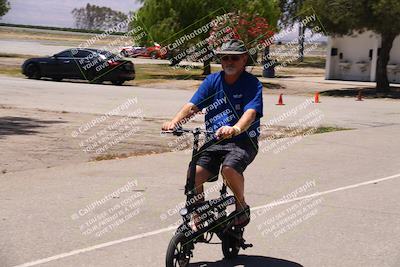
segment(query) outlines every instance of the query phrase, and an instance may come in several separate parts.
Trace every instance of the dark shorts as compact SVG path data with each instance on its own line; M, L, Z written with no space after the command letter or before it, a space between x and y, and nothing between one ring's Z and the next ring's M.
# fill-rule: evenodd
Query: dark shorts
M203 167L212 173L212 177L207 180L210 182L217 181L219 172L221 166L227 166L231 167L241 174L245 171L246 167L252 162L257 154L258 150L258 143L257 138L244 138L243 140L233 141L225 140L217 144L214 144L204 150L200 152L199 158L196 164Z

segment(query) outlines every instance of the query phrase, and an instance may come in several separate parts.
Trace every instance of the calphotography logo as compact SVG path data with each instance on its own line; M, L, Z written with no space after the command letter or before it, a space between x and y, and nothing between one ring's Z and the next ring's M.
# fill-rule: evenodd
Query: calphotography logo
M71 215L72 220L79 222L80 224L79 228L82 234L86 236L94 235L96 237L100 237L114 230L121 225L137 216L140 212L141 208L144 204L145 200L145 195L141 192L134 192L134 189L138 187L138 183L137 180L130 180L128 183L114 191L80 209L75 213Z
M94 153L96 156L106 152L113 147L127 139L132 137L141 129L140 125L143 121L145 116L143 109L137 105L138 101L137 97L133 97L128 99L123 103L110 111L82 125L71 133L71 136L75 138L80 137L79 145L84 153Z
M200 0L66 1L0 0L0 267L90 266L179 267L234 266L259 267L400 267L400 141L400 0L355 1L335 0L242 0L226 1Z
M299 200L294 202L289 206L276 214L273 215L273 205L269 206L269 207L257 210L252 216L252 219L261 218L265 220L258 224L257 227L263 237L273 236L276 238L294 229L305 222L318 213L318 206L324 201L323 197L315 198L308 198L300 199L306 192L308 195L316 185L316 180L306 181L305 184L272 203L284 203L299 198Z

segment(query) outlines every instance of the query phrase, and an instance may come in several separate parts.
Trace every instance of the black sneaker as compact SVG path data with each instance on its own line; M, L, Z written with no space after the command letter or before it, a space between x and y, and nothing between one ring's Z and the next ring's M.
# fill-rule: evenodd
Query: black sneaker
M242 228L249 224L250 220L250 208L247 204L246 207L242 210L238 211L236 210L230 214L229 215L228 217L231 221L232 219L234 220L233 223L234 226Z

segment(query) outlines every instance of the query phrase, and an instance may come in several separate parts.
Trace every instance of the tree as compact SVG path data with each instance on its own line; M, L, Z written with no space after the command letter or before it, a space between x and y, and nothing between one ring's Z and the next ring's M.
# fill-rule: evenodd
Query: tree
M293 27L295 23L301 22L302 18L299 11L303 8L304 0L279 0L279 4L282 14L280 22L286 27ZM298 35L299 49L299 59L302 63L304 59L304 36L306 28L303 24L299 23Z
M227 19L218 23L214 25L210 33L210 37L208 39L209 43L214 44L214 43L219 44L219 38L217 33L225 29L226 33L232 33L231 35L233 39L239 39L243 41L247 48L250 52L255 51L257 44L261 44L265 43L268 39L274 35L273 27L269 25L266 19L255 14L250 14L239 11L237 12L228 13ZM254 53L250 53L250 56L253 57Z
M176 32L180 30L179 22L177 19L178 14L176 12L173 8L174 4L172 0L142 0L143 6L137 11L136 16L137 19L131 22L131 29L139 26L143 28L148 33L140 39L134 41L139 45L153 45L154 41L161 42L166 40Z
M279 0L254 0L246 1L236 0L236 4L237 8L251 15L260 17L265 19L268 21L269 31L277 31L278 29L277 22L281 15L281 11L279 8ZM266 41L263 46L264 50L262 58L263 72L263 77L273 77L272 70L273 72L273 66L270 66L271 61L269 57L270 45ZM268 35L267 31L264 35Z
M281 14L279 9L278 0L250 0L246 1L240 0L233 0L233 10L239 10L242 12L247 13L251 15L256 15L260 17L264 18L268 21L270 26L275 27L277 26L277 22Z
M386 93L390 92L390 87L387 75L387 65L389 61L390 52L395 38L400 34L400 2L397 0L361 0L357 1L339 0L305 0L303 11L309 13L314 12L309 9L312 8L318 16L322 24L327 32L333 35L346 35L369 30L373 31L381 36L381 48L378 57L376 76L376 89L377 93Z
M216 15L224 13L224 6L227 6L227 3L221 0L206 0L202 1L194 0L179 1L167 0L143 0L143 6L137 11L137 21L133 21L132 23L142 27L147 31L148 35L140 39L138 44L147 45L157 42L165 47L169 46L177 40L209 23ZM176 48L172 49L168 48L168 53L173 54L181 54L187 49L200 42L208 37L208 31L204 31L189 40L186 40ZM210 74L210 66L211 59L203 60L203 74ZM171 64L177 64L181 59L175 59L171 60Z
M224 0L201 0L203 1L193 0L177 1L169 0L144 0L143 5L137 13L138 20L131 23L142 27L147 31L148 35L140 40L142 44L147 44L156 41L163 45L167 45L172 42L201 27L213 20L219 15L240 9L252 14L258 11L264 12L266 14L272 13L276 14L277 11L271 12L270 8L271 4L277 2L274 0L253 0L245 2L241 0L226 1ZM178 48L181 50L185 50L209 37L209 29L199 34L187 41ZM206 75L210 73L210 69L211 57L203 62L203 74ZM275 16L277 21L278 16Z
M10 9L10 5L9 1L5 0L0 0L0 17L4 16Z
M85 7L72 9L72 13L74 17L76 27L80 29L97 30L106 30L111 28L117 25L118 23L126 21L128 17L127 15L121 12L113 10L107 7L101 7L96 5L92 5L88 3ZM122 31L126 30L128 28L124 28L119 30Z

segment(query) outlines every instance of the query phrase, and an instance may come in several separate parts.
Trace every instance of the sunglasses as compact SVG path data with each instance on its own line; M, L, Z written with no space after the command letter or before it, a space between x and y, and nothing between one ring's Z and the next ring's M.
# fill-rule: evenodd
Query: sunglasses
M240 57L239 55L224 55L226 56L222 56L221 59L223 61L237 61L241 58Z

